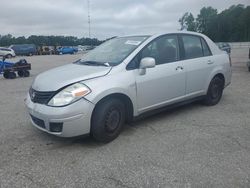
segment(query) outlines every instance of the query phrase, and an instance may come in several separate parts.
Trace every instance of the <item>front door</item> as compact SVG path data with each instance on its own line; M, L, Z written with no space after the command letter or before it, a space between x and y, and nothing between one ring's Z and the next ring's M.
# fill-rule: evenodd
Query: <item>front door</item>
M146 69L146 74L140 75L138 70L139 69L135 70L137 91L137 104L139 113L159 107L175 101L181 98L185 95L185 88L186 72L184 68L183 63L179 57L179 48L178 37L175 35L166 35L156 39L146 46L138 55L139 59L138 61L145 57L152 57L156 60L156 65L154 68L150 68Z

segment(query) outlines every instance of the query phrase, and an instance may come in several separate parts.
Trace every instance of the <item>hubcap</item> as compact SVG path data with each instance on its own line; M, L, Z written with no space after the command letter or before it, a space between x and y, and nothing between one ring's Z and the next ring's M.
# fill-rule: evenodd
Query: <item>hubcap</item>
M119 127L121 116L120 112L116 109L112 109L112 111L111 109L107 115L105 125L105 129L106 127L107 131L112 133L113 132Z
M219 97L220 93L220 87L218 83L214 83L211 89L212 98L215 99Z

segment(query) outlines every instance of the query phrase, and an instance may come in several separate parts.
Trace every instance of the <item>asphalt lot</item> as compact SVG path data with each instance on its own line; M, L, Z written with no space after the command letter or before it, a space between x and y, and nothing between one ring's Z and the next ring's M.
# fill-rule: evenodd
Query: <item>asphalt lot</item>
M69 63L79 58L79 55L66 55L62 56L43 56L25 57L32 65L31 78L20 78L13 80L6 80L0 77L0 188L31 187L125 187L129 188L136 187L171 187L175 188L208 187L237 187L250 188L250 74L243 63L234 63L232 83L229 87L225 89L223 98L217 106L207 107L197 104L192 104L158 114L136 122L126 126L120 136L113 142L105 145L96 143L91 138L75 138L65 139L52 136L38 130L31 125L24 104L24 98L34 78L37 74L53 67Z

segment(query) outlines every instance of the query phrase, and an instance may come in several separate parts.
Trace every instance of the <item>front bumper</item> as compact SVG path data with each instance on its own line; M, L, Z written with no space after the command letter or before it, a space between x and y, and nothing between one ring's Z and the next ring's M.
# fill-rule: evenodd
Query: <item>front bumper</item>
M94 104L84 99L82 99L70 105L63 107L52 107L32 102L28 93L25 103L27 108L30 115L30 119L33 125L39 129L48 133L51 134L62 137L72 137L87 134L90 132L91 116L94 108ZM61 129L57 129L56 131L51 127L55 125L59 125L62 126Z

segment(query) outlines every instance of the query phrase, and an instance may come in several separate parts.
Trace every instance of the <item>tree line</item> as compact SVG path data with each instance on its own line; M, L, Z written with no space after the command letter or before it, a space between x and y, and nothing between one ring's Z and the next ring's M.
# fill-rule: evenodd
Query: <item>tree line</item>
M240 4L238 5L233 5L219 13L218 14L218 10L212 7L203 7L200 11L196 18L190 12L186 12L179 20L181 26L181 30L185 29L189 31L193 31L202 33L206 35L216 42L250 42L250 6L245 7L244 5Z
M9 34L7 35L0 35L0 46L9 46L13 44L34 44L37 46L68 46L87 45L91 45L95 46L100 44L104 41L101 41L95 38L79 38L72 36L40 36L34 35L27 37L27 38L23 36L19 37L15 37Z
M212 7L203 7L200 11L196 18L190 12L186 12L179 20L181 26L181 30L185 29L189 31L194 31L202 33L210 37L213 41L218 42L243 42L250 41L250 6L245 7L244 5L240 4L238 5L234 5L226 9L219 13L218 14L218 10ZM7 35L0 35L0 46L9 46L13 44L34 44L38 46L66 46L89 45L98 45L104 42L94 38L79 38L72 36L40 36L34 35L27 37L27 38L23 36L19 37L15 37L9 34Z

